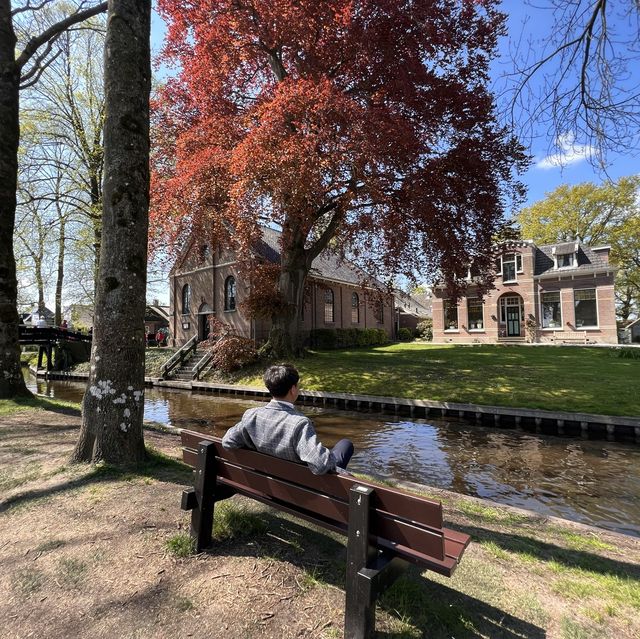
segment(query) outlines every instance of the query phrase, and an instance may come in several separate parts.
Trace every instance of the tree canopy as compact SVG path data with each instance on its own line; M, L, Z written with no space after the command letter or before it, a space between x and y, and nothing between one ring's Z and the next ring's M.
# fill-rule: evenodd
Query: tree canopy
M209 0L197 3L161 0L158 7L169 24L164 59L179 66L179 76L168 82L156 101L157 145L153 166L152 242L180 246L193 231L203 237L226 237L244 256L259 232L259 223L274 224L282 229L281 261L277 287L282 303L274 304L274 327L286 334L295 333L294 317L312 260L330 245L374 274L433 272L439 269L451 287L457 286L471 258L489 266L489 246L511 197L522 194L513 172L526 163L520 145L497 123L487 70L505 21L493 0L418 3L407 0Z
M619 316L624 319L638 312L640 300L640 209L639 200L640 176L624 177L614 183L607 182L599 186L592 183L584 183L573 186L563 185L548 194L546 198L522 210L518 216L522 237L542 244L566 241L578 238L591 245L611 244L612 249L611 260L619 269L616 280L616 295Z

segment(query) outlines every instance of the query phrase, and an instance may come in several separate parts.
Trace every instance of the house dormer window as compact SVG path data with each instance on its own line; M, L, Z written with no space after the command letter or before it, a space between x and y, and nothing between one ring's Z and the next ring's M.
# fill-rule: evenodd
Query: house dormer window
M557 260L557 268L569 268L574 266L574 254L561 254L556 256Z

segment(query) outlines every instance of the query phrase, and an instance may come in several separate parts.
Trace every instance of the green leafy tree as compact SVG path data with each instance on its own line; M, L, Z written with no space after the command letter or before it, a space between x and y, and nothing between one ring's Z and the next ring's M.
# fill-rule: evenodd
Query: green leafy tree
M620 319L625 320L637 312L640 298L640 213L639 198L640 176L630 176L598 186L590 182L573 186L561 185L544 199L522 210L518 217L523 239L531 239L540 244L568 241L578 237L589 245L610 244L612 248L611 261L619 269L616 280L616 291L617 309Z

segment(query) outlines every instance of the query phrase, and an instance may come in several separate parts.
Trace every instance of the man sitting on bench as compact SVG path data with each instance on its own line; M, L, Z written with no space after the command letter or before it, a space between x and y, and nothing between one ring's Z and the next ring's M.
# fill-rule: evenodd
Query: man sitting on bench
M270 366L264 373L264 382L273 399L264 407L250 409L245 412L240 422L226 432L222 440L223 447L227 449L246 448L287 460L306 463L313 474L319 475L331 472L344 472L354 450L352 442L347 439L342 439L330 450L318 441L312 422L294 407L298 394L299 373L290 363Z

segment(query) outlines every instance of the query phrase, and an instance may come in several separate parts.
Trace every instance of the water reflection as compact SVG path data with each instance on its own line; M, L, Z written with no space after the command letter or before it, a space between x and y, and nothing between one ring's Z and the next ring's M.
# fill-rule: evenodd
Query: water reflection
M354 441L356 452L350 466L353 470L426 484L529 509L545 515L553 515L640 536L640 449L632 445L601 441L548 437L516 431L477 426L460 420L397 420L377 415L308 407L301 409L313 419L321 440L329 446L346 436ZM220 436L239 419L245 410L262 402L155 388L146 390L145 419L179 427L185 427ZM37 381L37 392L72 401L80 401L84 390L83 383L58 381ZM35 382L30 380L32 390L36 390Z

